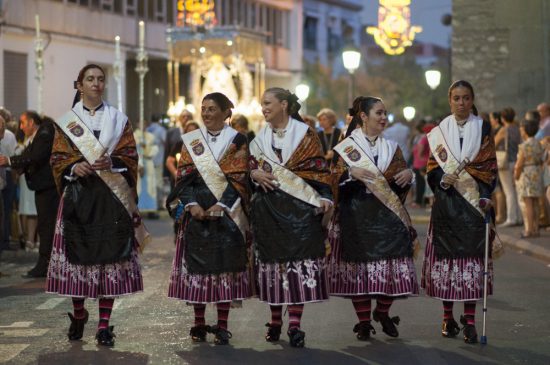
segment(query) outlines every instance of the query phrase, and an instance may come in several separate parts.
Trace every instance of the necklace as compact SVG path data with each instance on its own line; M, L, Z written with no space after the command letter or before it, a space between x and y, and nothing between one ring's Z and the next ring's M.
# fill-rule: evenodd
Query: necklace
M103 103L102 101L99 105L93 108L89 108L87 107L83 104L83 109L87 111L88 111L90 116L94 116L96 111L103 107Z
M217 139L220 135L222 131L216 132L218 133L213 133L209 131L207 131L208 135L211 136L210 139L210 141L214 143L215 141L216 143Z
M286 131L285 129L273 129L273 133L275 133L277 137L281 139L284 138Z
M378 136L376 136L374 140L371 141L366 135L365 138L366 138L368 142L371 147L375 147L377 139L378 139Z

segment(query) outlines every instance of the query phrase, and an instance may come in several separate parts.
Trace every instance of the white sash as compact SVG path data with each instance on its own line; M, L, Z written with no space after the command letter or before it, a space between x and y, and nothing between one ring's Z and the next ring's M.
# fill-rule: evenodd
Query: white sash
M198 171L209 189L219 202L222 198L223 194L229 183L226 177L214 156L201 130L197 129L182 136L182 140L190 155ZM249 224L242 208L242 204L240 200L236 207L231 208L229 215L236 224L246 240L246 231Z
M374 182L365 182L368 189L389 209L400 218L407 229L412 226L410 217L398 196L392 189L381 171L374 162L353 138L346 138L333 148L344 160L349 167L357 167L365 169L375 174Z
M250 146L250 152L258 162L260 168L265 171L274 175L277 179L279 183L278 189L279 189L296 198L316 207L321 207L321 197L316 190L311 187L306 181L285 167L269 158L267 154L262 150L254 138Z
M132 219L134 223L134 233L141 252L150 240L150 236L145 227L142 221L131 189L123 175L121 173L104 170L96 170L95 172L106 184L125 208ZM74 112L68 112L55 122L78 148L88 163L92 164L107 153L107 148L102 145L87 126Z
M451 151L451 150L440 127L435 127L428 135L428 139L431 152L441 168L447 174L451 174L455 173L460 163ZM478 184L472 176L464 169L459 174L458 181L454 184L454 188L479 212L483 218L484 213L480 207L479 202L480 196Z

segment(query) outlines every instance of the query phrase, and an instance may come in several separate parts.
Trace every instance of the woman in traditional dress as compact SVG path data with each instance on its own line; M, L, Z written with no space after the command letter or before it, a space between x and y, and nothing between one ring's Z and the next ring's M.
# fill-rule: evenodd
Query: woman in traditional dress
M373 97L357 97L350 112L353 117L345 139L334 148L341 157L334 170L338 188L338 202L329 230L329 237L332 248L329 260L329 290L331 295L350 297L360 322L353 329L359 340L368 340L375 331L371 323L371 300L376 299L376 307L372 316L374 320L381 323L383 331L391 337L398 337L398 331L395 325L399 323L399 317L389 317L389 311L394 299L418 294L418 284L413 259L413 245L417 236L403 204L415 175L407 167L400 148L397 143L380 136L388 123L386 108L381 99Z
M302 121L297 112L300 106L296 96L281 88L269 88L262 97L262 111L267 123L251 143L251 175L255 189L251 202L252 228L257 256L257 272L260 300L269 303L271 311L271 322L265 324L268 328L266 340L272 342L279 340L282 323L282 305L288 305L289 321L288 335L292 347L303 347L305 343L305 333L299 329L304 304L329 299L326 285L325 236L322 225L322 215L330 209L332 197L329 180L330 176L319 139L315 131Z
M99 299L99 322L96 337L98 345L113 346L115 336L109 322L114 301L116 297L142 291L143 286L138 254L147 237L136 206L136 184L138 160L131 124L125 115L102 99L105 83L105 73L100 66L90 64L82 68L75 83L78 90L72 110L57 120L51 160L54 177L62 197L59 207L52 253L48 272L47 287L48 292L72 297L74 313L69 315L71 322L68 334L69 340L80 340L83 335L84 325L88 319L88 313L84 306L86 298Z
M195 322L189 333L194 342L204 342L208 332L215 334L215 344L227 345L232 335L228 330L228 318L231 302L251 297L253 287L252 262L247 238L248 224L243 208L248 203L248 151L247 138L225 123L231 116L233 105L225 95L217 92L205 95L200 112L205 126L183 135L183 144L179 161L176 184L167 201L172 214L176 219L183 218L177 236L177 246L169 286L169 297L182 300L193 305L195 314ZM205 325L205 309L207 303L216 303L218 318L216 326ZM174 210L169 206L178 206Z
M466 343L477 343L477 332L475 326L475 315L476 301L483 297L484 248L486 231L484 218L492 208L490 198L496 184L497 168L495 150L490 124L477 117L477 111L474 105L474 90L469 82L461 80L453 83L449 89L449 102L452 114L446 118L428 134L428 138L431 152L427 167L428 182L434 193L434 203L432 209L422 273L421 285L429 296L442 300L444 312L442 330L442 337L455 337L461 331L453 316L453 303L457 301L464 302L464 314L459 321L464 325L463 334ZM488 294L492 294L493 286L492 262L489 260ZM491 234L491 243L495 235Z

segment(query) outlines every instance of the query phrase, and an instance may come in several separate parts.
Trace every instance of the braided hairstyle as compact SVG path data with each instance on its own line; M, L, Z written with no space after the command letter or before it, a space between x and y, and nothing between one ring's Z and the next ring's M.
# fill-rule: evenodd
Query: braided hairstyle
M226 95L222 93L218 92L213 92L215 93L211 93L204 96L202 101L204 102L206 100L210 100L214 101L219 108L224 112L228 112L228 113L224 119L225 120L233 115L232 114L232 110L230 109L234 108L234 105Z
M347 129L346 136L344 137L348 137L358 126L362 127L363 123L359 113L364 112L367 116L370 111L377 102L382 102L381 98L369 96L359 96L354 99L352 107L350 108L348 112L352 119Z
M305 122L299 114L298 111L300 110L301 106L296 95L292 93L288 90L278 87L274 87L266 89L264 93L269 93L273 95L281 102L286 100L288 104L287 112L292 118L305 123Z
M96 64L88 64L81 69L76 80L73 85L74 89L77 89L76 93L73 99L73 102L72 107L73 107L81 100L81 96L77 86L78 83L82 84L82 82L84 78L85 73L90 69L99 69L103 74L105 77L105 72L103 68L100 66Z
M449 88L448 93L449 100L450 100L452 91L456 88L461 87L467 88L470 92L472 97L472 100L475 100L475 95L473 87L468 81L462 80L458 80L454 82L453 82ZM475 105L476 104L472 104L472 113L476 116L478 116L478 111Z

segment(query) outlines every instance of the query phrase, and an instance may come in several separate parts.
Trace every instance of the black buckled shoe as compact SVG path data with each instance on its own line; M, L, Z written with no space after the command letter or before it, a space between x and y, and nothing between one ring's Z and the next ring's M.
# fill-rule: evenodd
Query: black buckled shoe
M269 328L268 329L267 332L265 336L265 340L268 342L275 342L279 341L281 332L281 325L274 325L270 323L266 323L265 326Z
M458 323L452 318L448 319L444 319L443 321L442 328L442 332L441 332L443 337L452 338L456 337L460 332L460 329Z
M376 322L380 322L384 333L391 337L398 337L399 335L396 325L399 325L400 320L399 316L391 317L391 319L387 313L381 313L375 310L373 313L373 318Z
M372 334L376 334L376 332L370 321L364 321L355 325L353 329L353 332L357 334L356 336L358 340L362 341L366 341L370 339L371 332Z
M215 338L214 343L217 345L225 345L229 344L229 339L232 338L232 333L229 331L218 326L219 325L215 325L213 326L208 326L208 332L214 334Z
M300 329L295 327L288 330L287 333L289 337L290 346L298 348L303 348L305 345L305 332L300 330Z
M478 341L477 337L477 332L475 326L476 325L468 324L467 321L467 317L469 316L461 316L460 321L460 323L464 326L462 330L463 330L464 339L465 343L472 344L477 343Z
M96 334L95 338L98 345L110 347L114 346L115 342L114 338L117 336L113 333L114 326L109 326L109 328L105 329L100 329Z
M88 320L89 316L88 312L85 308L84 310L85 316L83 319L76 319L72 313L67 313L70 319L71 322L67 335L70 341L80 340L83 336L83 333L84 327Z
M189 334L190 335L193 342L205 342L206 340L207 332L209 331L210 327L211 326L202 325L199 325L192 327Z

